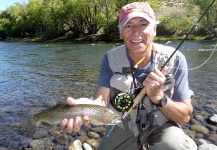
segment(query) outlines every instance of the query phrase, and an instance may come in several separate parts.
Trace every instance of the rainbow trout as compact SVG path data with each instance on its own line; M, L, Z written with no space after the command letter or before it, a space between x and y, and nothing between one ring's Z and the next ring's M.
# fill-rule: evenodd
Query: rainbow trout
M118 123L120 123L121 117L119 114L111 110L99 105L94 105L80 104L72 106L68 105L61 105L59 104L51 109L45 110L37 114L31 115L22 116L21 119L21 123L24 127L26 131L26 132L29 136L33 136L36 130L38 125L43 122L50 124L58 124L65 118L69 119L70 118L77 116L89 116L90 120L91 123L95 125L114 125Z

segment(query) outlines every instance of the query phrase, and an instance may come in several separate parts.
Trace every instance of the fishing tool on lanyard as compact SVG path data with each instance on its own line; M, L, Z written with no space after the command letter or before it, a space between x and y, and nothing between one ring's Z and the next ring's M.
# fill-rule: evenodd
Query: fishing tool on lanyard
M193 26L190 30L182 40L180 43L174 51L167 60L162 66L160 70L162 70L170 60L176 52L184 42L190 34L199 23L200 21L205 15L212 6L216 0L213 0L212 2L201 16L198 20ZM128 111L123 114L122 118L125 119L136 105L141 101L143 97L146 93L146 91L145 87L143 87L139 94L135 97L134 102L132 106Z
M116 110L120 112L125 112L129 110L133 104L134 99L133 101L133 99L134 95L133 95L128 92L122 92L118 94L114 97L115 98L111 100L111 103ZM135 80L134 70L137 68L138 68L138 66L145 58L144 56L142 59L137 62L134 66L132 71L134 86L136 85ZM135 88L135 90L138 90L138 88Z

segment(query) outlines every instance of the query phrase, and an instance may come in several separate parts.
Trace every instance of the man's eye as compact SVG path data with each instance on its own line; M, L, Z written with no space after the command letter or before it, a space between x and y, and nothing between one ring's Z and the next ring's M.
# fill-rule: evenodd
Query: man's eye
M144 23L140 25L144 27L147 26L149 25L147 23Z
M132 28L132 25L128 25L130 24L123 26L126 28Z

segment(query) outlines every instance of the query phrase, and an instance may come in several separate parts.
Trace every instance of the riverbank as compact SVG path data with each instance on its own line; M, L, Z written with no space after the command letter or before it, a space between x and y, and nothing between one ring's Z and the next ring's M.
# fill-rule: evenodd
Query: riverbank
M56 43L61 42L78 43L97 42L109 42L107 43L114 42L123 42L122 40L118 39L113 39L113 41L102 38L102 35L91 35L87 36L83 36L76 38L70 38L65 36L52 39L46 40L40 37L28 38L13 38L4 40L4 41L19 42L58 42ZM156 36L154 40L155 41L179 41L185 38L185 36ZM217 40L217 37L211 36L210 37L206 36L194 36L190 35L186 40L191 41L210 40L213 41Z

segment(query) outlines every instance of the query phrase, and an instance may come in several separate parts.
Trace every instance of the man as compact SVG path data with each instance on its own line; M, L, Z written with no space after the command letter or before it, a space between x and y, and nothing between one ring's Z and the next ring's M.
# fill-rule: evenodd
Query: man
M187 66L185 58L179 51L172 57L165 68L161 67L174 50L173 48L154 43L153 40L156 34L156 27L158 23L155 18L152 8L145 2L135 2L125 6L120 10L119 23L120 38L124 41L125 45L116 48L107 52L103 57L100 68L100 75L97 88L92 102L97 104L116 109L121 113L128 111L132 104L130 100L136 98L143 87L146 93L141 99L139 103L121 123L115 126L110 126L101 141L100 150L121 150L123 149L128 150L141 149L144 143L149 150L193 150L198 149L196 145L182 130L179 125L184 125L188 122L193 110L190 97L190 92L188 84L188 77ZM78 117L71 119L64 119L61 124L62 127L67 127L67 132L79 131L82 123L89 124L88 116L82 117ZM70 106L79 103L90 103L88 102L81 102L82 99L74 100L68 97L67 101Z

